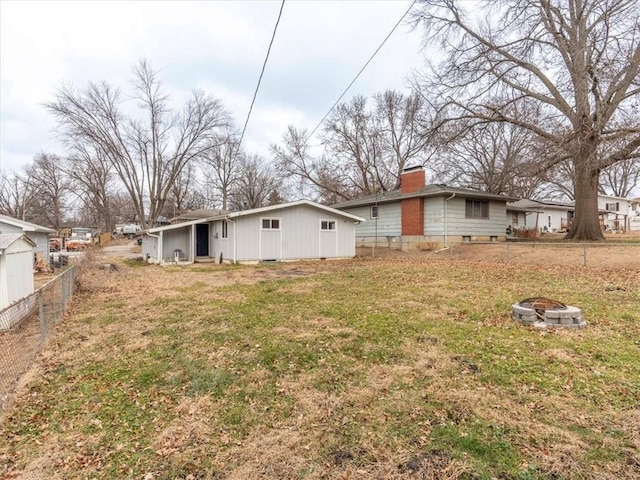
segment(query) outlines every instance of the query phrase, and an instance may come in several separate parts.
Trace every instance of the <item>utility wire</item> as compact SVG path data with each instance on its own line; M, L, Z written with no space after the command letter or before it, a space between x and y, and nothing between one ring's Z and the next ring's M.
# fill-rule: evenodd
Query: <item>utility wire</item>
M285 2L285 0L282 0L281 6L268 48L264 62L262 68L255 91L250 106L238 144L235 157L240 150L241 145L252 111L266 66L274 40L275 36L280 20Z
M304 143L306 144L313 135L326 119L332 111L338 104L347 92L356 81L369 64L394 32L415 4L417 0L414 0L412 3L374 52L363 66L358 73L323 117L307 137Z

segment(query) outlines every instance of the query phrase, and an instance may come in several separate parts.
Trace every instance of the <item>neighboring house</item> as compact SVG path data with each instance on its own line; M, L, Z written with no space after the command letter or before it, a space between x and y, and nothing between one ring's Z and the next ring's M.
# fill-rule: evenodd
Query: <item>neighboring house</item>
M632 210L633 199L629 199L603 195L598 195L598 210L603 213L605 229L616 231L626 231L632 229L632 218L633 220L633 226L640 230L640 223L636 220L637 214Z
M34 292L33 259L33 253L35 245L27 236L21 233L14 233L10 234L2 233L0 236L0 311L18 300L27 296Z
M24 234L34 243L33 252L37 254L42 254L43 258L48 258L49 252L49 236L58 232L53 229L45 227L0 214L0 234Z
M511 230L534 230L540 232L566 232L570 227L574 214L574 206L572 203L553 201L525 199L507 203L507 227L511 226Z
M347 258L355 256L354 225L365 220L356 216L308 201L303 200L295 202L236 212L150 229L143 234L142 253L147 260L155 263L209 261L249 262L306 259Z
M372 245L380 242L399 243L402 249L421 248L427 243L429 247L436 246L448 246L449 242L505 240L506 236L506 203L516 198L438 184L425 185L425 171L420 167L407 169L402 173L400 189L381 193L332 205L337 209L369 220L356 226L356 238L359 245Z

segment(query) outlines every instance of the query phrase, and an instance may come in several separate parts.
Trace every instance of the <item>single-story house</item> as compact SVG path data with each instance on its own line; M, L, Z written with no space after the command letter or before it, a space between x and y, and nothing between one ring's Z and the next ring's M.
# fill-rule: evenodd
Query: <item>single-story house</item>
M8 234L2 233L0 236L0 311L18 300L27 296L34 292L33 259L33 252L36 245L27 236L21 233L12 233Z
M574 216L574 207L573 203L555 201L524 199L507 203L507 227L514 232L520 230L524 230L540 232L565 232L570 228L571 222Z
M0 234L25 234L34 244L32 253L41 254L44 258L48 258L49 252L49 236L58 233L53 229L45 227L4 215L0 215Z
M149 261L154 263L212 261L246 262L336 258L347 258L355 256L354 226L365 220L360 217L305 200L223 214L207 218L152 228L143 233L142 254Z
M438 247L446 247L452 242L506 240L506 203L516 198L438 184L425 185L425 171L420 167L408 168L402 173L400 188L333 205L334 208L356 216L366 218L367 222L356 225L356 240L358 245L368 246L380 243L399 246L402 250Z

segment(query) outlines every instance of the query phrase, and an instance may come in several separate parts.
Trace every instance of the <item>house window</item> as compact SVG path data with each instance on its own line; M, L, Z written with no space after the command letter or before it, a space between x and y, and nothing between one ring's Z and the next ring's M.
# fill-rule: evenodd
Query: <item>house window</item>
M333 220L322 220L321 223L321 230L326 231L335 231L336 229L336 222Z
M518 224L518 214L519 213L516 212L512 213L512 224L513 226L517 226Z
M263 218L262 221L262 229L265 230L279 230L280 228L280 219L276 218Z
M378 217L378 205L372 205L370 209L370 218L373 219L377 219Z
M606 203L605 208L605 210L610 211L615 211L615 212L619 211L619 202L615 202L617 203Z
M489 202L480 200L471 200L467 199L465 207L465 214L466 218L476 218L489 219Z
M552 226L552 218L549 214L548 219L548 228L551 228Z
M222 231L221 235L223 239L228 238L228 223L227 221L223 221L222 224Z

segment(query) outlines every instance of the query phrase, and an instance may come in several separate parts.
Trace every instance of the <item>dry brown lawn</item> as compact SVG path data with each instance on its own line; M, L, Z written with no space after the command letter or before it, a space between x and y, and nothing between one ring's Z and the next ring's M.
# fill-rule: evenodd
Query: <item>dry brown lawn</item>
M21 385L16 401L3 413L0 428L0 477L30 479L139 478L148 480L212 478L319 479L640 479L640 380L639 343L640 264L637 246L589 248L587 269L582 266L583 247L510 245L508 262L502 245L465 245L450 252L403 253L379 249L376 260L363 255L355 260L244 266L195 265L187 267L133 266L116 259L118 271L85 268L75 304ZM582 307L590 325L586 330L538 332L517 325L509 316L510 304L535 293Z

